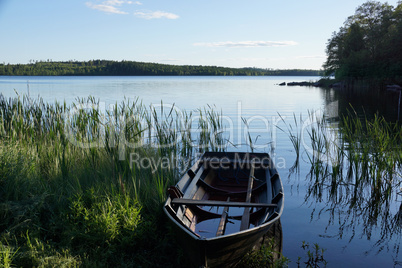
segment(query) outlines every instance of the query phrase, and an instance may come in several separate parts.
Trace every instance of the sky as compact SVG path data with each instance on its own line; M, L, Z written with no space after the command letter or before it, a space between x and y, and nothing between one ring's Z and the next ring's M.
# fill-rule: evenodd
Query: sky
M325 50L327 41L334 31L338 31L348 16L353 15L357 7L367 1L360 0L274 0L138 0L0 0L0 63L28 63L32 60L67 61L71 60L84 61L97 59L137 61L181 65L203 65L233 67L237 68L246 67L281 69L321 69L326 57ZM389 4L396 6L398 0L390 0Z

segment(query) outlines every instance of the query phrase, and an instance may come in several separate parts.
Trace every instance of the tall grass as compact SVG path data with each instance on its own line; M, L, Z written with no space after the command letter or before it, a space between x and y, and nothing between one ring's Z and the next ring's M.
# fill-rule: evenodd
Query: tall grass
M163 266L167 263L175 267L187 264L175 246L161 211L161 206L166 198L166 188L175 182L195 158L194 152L202 152L206 150L224 150L225 142L222 136L223 127L219 113L209 107L189 113L164 105L148 108L137 99L124 101L106 108L94 97L79 99L71 105L60 103L49 104L40 99L32 99L24 95L8 99L0 95L0 241L1 249L0 258L2 266L45 267L62 266L66 267L123 266L135 266L152 267Z
M281 119L282 122L286 125L287 129L285 130L281 128L278 126L279 129L286 134L287 134L293 146L295 154L296 154L296 158L294 163L290 169L292 172L296 170L299 171L300 163L299 164L300 158L301 148L302 134L303 128L299 124L303 122L301 114L298 122L295 114L293 114L293 118L294 126L290 123L286 123L285 118L278 114Z

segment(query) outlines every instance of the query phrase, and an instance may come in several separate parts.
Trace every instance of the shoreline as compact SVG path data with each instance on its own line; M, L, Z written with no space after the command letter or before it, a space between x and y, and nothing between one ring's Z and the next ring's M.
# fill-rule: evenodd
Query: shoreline
M397 82L389 81L390 82L385 81L379 82L381 81L362 80L343 81L339 81L335 79L322 78L317 81L311 81L291 82L287 82L289 83L283 82L277 85L282 86L303 86L322 87L327 88L344 89L348 89L365 88L371 90L376 88L377 89L398 92L402 90L402 86Z

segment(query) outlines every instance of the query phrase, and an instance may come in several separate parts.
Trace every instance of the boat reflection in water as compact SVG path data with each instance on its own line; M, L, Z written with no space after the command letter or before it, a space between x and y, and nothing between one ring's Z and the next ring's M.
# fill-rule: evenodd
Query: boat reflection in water
M177 237L189 257L198 266L214 267L223 265L228 266L235 264L251 249L259 247L264 240L264 237L274 224L279 221L283 210L284 200L283 187L278 173L269 155L264 153L205 153L182 178L176 186L169 188L169 196L164 207L164 211L170 219L178 228Z

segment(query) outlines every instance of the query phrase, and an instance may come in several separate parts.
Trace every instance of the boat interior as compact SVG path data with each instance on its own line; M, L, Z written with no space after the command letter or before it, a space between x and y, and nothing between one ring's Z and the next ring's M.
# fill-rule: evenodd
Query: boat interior
M166 208L173 217L195 235L199 237L210 238L237 232L257 226L269 221L277 216L278 202L282 200L283 194L281 188L275 187L275 184L280 183L278 174L271 174L270 170L262 165L246 163L242 165L235 162L229 162L224 164L214 165L209 161L201 161L196 163L183 177L179 184L168 189L171 202L167 204Z

